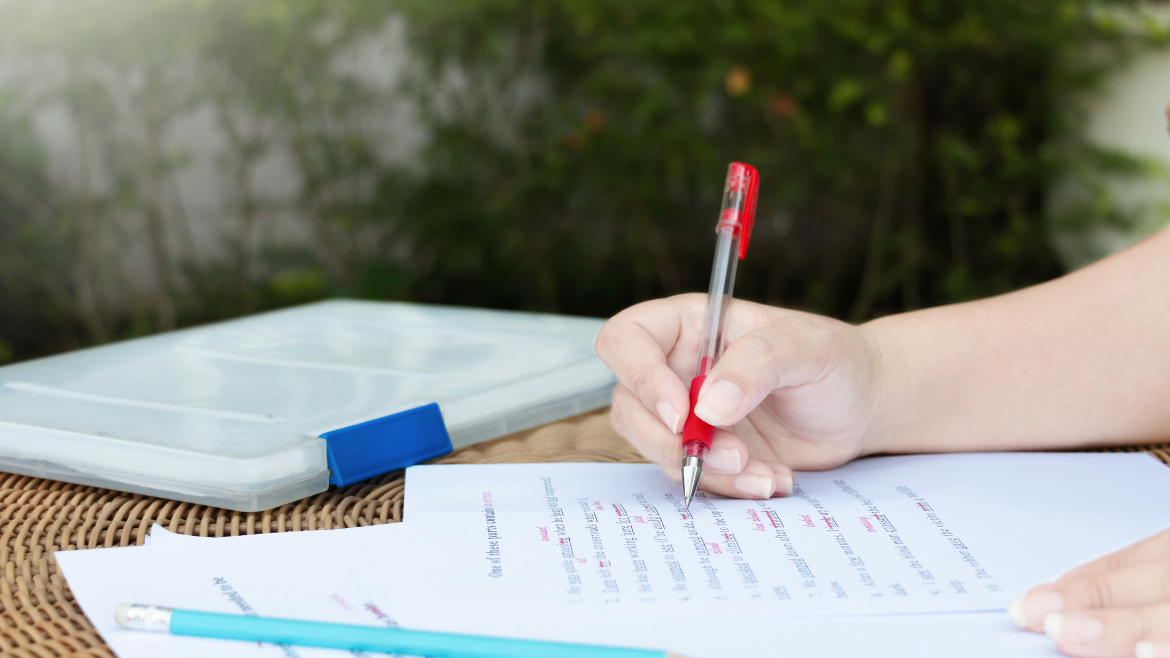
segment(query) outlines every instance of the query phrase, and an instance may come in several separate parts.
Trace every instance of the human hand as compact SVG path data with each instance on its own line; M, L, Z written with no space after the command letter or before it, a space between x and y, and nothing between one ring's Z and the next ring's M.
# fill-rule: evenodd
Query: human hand
M1070 656L1091 658L1170 658L1170 529L1127 548L1074 569L1054 582L1036 587L1013 601L1008 610L1016 626L1033 631L1044 631L1056 644L1060 651Z
M700 488L722 495L761 499L792 492L792 469L827 469L874 450L866 443L882 390L882 359L875 339L865 329L827 318L733 299L725 332L726 350L709 374L697 401L696 415L716 428ZM596 352L619 378L612 411L613 426L677 482L682 454L679 434L689 413L688 387L695 371L707 301L706 295L690 294L637 304L613 317L602 329L596 341Z

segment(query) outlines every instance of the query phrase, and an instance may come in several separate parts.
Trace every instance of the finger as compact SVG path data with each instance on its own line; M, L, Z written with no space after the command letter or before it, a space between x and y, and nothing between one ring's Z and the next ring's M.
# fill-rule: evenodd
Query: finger
M660 466L673 478L677 479L683 456L680 436L667 429L626 386L619 384L616 389L611 415L611 420L616 430L626 438L647 458ZM716 432L705 465L717 472L732 473L739 472L748 461L748 451L742 440L728 432Z
M648 302L629 308L610 319L600 331L595 342L595 352L626 387L674 433L680 433L689 411L689 395L687 386L668 363L668 355L675 349L684 322L692 321L691 316L699 312L694 302L687 297L679 297Z
M788 495L793 490L794 476L790 468L782 464L752 456L749 449L741 438L726 429L716 428L713 434L712 446L705 461L704 473L700 482L701 489L729 497L761 499ZM733 471L721 466L721 462L711 459L718 451L732 449L739 450L746 460L742 467ZM736 475L747 475L740 479Z
M749 451L744 441L731 432L724 430L713 432L712 443L707 455L704 459L704 473L713 474L737 474L741 472L750 458ZM682 440L675 438L681 449Z
M721 359L712 369L702 387L695 408L696 415L714 426L729 426L741 420L775 389L786 386L796 386L813 381L825 370L831 350L825 349L834 343L833 325L799 314L793 314L776 319L772 325L748 332L728 345Z
M775 467L784 468L777 464L772 464L751 457L739 474L731 474L704 472L700 484L700 489L711 493L734 498L763 500L782 495L786 495L791 492L790 480L784 479L778 475ZM792 474L788 470L788 477Z
M700 490L732 498L749 499L760 499L789 496L794 488L793 472L782 464L749 458L747 465L739 474L704 473L700 482ZM677 483L681 483L680 469L662 466L664 473ZM770 488L772 493L765 494Z
M611 421L616 431L628 440L650 461L661 466L681 460L682 452L678 435L664 425L659 418L652 414L630 389L620 382L616 387L611 412Z
M791 493L794 481L792 471L784 465L749 457L743 441L729 431L719 429L714 432L711 449L705 462L707 467L700 483L701 490L730 497L763 499ZM634 444L648 459L660 466L666 475L676 482L681 482L680 469L683 454L679 436L669 432L641 403L627 388L618 384L611 416L615 429ZM735 466L720 462L721 455L730 450L743 451L731 458L744 465L735 472L729 472ZM713 454L717 459L712 463Z
M1170 587L1170 558L1142 563L1081 577L1067 578L1035 588L1012 602L1008 610L1013 621L1020 627L1035 631L1042 630L1044 622L1049 614L1085 610L1144 606L1166 602Z
M774 496L787 496L793 492L795 477L791 468L783 464L778 463L765 460L759 460L772 470L774 482Z
M1139 643L1148 642L1155 646L1170 640L1170 602L1153 606L1051 614L1047 617L1044 624L1045 632L1063 654L1080 658L1130 658L1135 655L1135 649Z
M1087 563L1071 570L1057 580L1062 580L1087 576L1098 573L1111 571L1123 567L1162 558L1170 558L1170 529L1152 536L1118 551Z

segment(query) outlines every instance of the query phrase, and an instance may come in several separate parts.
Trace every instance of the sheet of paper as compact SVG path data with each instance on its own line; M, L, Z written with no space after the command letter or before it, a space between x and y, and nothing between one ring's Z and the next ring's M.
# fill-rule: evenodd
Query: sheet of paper
M362 653L174 636L120 629L114 621L114 610L119 603L143 603L198 610L379 626L397 626L398 576L403 534L399 523L371 527L319 532L285 533L214 539L178 536L156 527L149 546L56 552L55 558L82 609L119 658L191 657L252 658L259 656L320 657L366 655Z
M120 630L112 624L112 608L121 601L156 601L196 609L242 612L246 609L261 614L352 623L385 624L382 614L404 611L410 601L399 601L398 579L391 569L371 568L366 560L387 561L408 536L410 527L398 523L383 530L301 533L287 533L216 539L190 537L152 528L152 548L106 549L58 553L65 575L84 609L120 658L214 656L219 658L363 656L359 653L171 636ZM1003 613L725 620L709 625L666 619L624 619L602 623L580 616L536 620L517 615L502 624L478 618L446 617L448 631L577 642L674 649L694 658L769 658L781 651L792 657L842 658L889 655L901 658L933 658L944 651L953 658L982 658L993 653L1000 658L1051 658L1057 655L1044 637L1014 630ZM381 613L369 616L371 603Z
M461 600L484 596L484 586L517 573L549 574L543 552L556 536L556 524L506 501L514 494L524 500L530 469L537 469L537 510L549 514L544 478L552 478L562 509L580 509L581 521L564 514L566 536L594 551L592 522L605 549L629 525L636 534L660 520L663 529L704 532L703 509L716 529L724 518L728 536L703 537L708 558L741 555L755 574L756 562L792 565L776 526L813 533L788 537L794 548L826 563L806 562L808 569L832 568L832 558L860 557L868 573L885 562L868 554L888 545L856 533L901 540L922 566L949 547L974 574L969 582L994 581L1003 591L1000 608L1016 591L1094 556L1153 533L1170 522L1158 503L1170 493L1165 467L1141 455L960 455L866 460L831 473L799 475L802 497L765 502L775 517L738 501L711 500L688 519L637 513L617 495L676 496L675 486L653 469L618 471L616 481L602 473L575 473L582 465L438 467L426 487L415 471L408 476L407 523L339 531L288 533L217 539L182 537L157 528L148 547L59 552L56 559L80 604L120 658L155 656L340 656L352 653L150 634L117 629L111 618L118 602L137 601L197 609L378 625L394 623L436 630L671 649L696 658L787 655L831 658L862 655L930 656L1032 658L1058 655L1044 637L1014 630L1003 612L794 618L773 612L697 623L687 614L667 619L649 605L618 604L618 617L587 601L566 607L550 604L565 589L562 580L545 587L533 580L518 594L509 587L486 591L496 597L472 614L464 614ZM620 540L608 572L623 578L621 553L629 550ZM674 551L681 566L701 555L698 542L682 543L696 554ZM936 547L914 520L920 515L945 544ZM400 579L395 555L406 546L410 566ZM583 591L596 575L591 564L579 572ZM454 581L462 585L439 597L443 608L436 613L430 602ZM852 502L867 508L851 530ZM716 568L742 575L734 559ZM420 559L417 553L438 547L437 559ZM462 502L467 490L474 494L470 513ZM565 579L561 558L551 575ZM853 556L847 555L836 536L842 534ZM490 513L484 506L484 490L491 492ZM651 502L656 511L674 507ZM611 503L625 509L625 521ZM834 541L817 541L820 532ZM771 537L782 549L761 540Z
M1061 657L1045 636L1017 630L1003 612L833 617L736 619L697 623L693 620L631 619L600 620L567 616L535 623L514 620L505 630L481 620L448 620L445 625L459 626L460 631L585 643L602 641L614 645L666 649L691 658L901 658L1049 658Z
M521 617L551 622L568 614L590 618L732 618L1002 610L1017 593L1089 558L1137 540L1170 525L1170 470L1144 454L961 454L864 459L829 472L797 474L798 490L791 497L760 502L698 497L686 511L677 486L653 466L617 464L419 465L408 470L405 515L413 537L404 556L403 586L411 600L407 621L416 627L440 627L450 618L476 618L498 623Z
M299 550L329 550L337 546L334 539L327 539L317 531L259 533L252 535L245 535L217 537L202 537L171 532L161 525L154 523L143 545L165 548L173 547L177 545L187 547L194 545L213 546L206 542L215 542L216 550L226 550L228 544L261 542L270 544L278 548L287 548L294 545ZM405 533L394 531L395 536ZM295 536L297 539L288 539ZM401 524L388 524L397 526Z

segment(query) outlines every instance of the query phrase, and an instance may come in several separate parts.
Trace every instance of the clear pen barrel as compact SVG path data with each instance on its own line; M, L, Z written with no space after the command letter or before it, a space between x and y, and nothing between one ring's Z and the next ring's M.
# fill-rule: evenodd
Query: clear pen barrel
M738 260L739 242L739 231L735 226L721 223L717 231L717 247L710 285L707 312L704 324L704 334L701 341L696 376L702 376L708 374L716 359L721 355L724 348L724 333L727 317L727 307L731 300Z
M738 261L741 256L740 243L744 236L744 222L748 213L755 213L752 190L754 177L758 176L752 168L734 162L729 168L724 190L722 205L716 230L717 238L716 252L710 285L707 312L695 376L707 375L717 359L721 356L724 346L723 338L728 308L732 295Z
M682 477L688 504L702 475L702 460L706 458L713 436L713 428L694 413L698 394L708 374L725 349L724 336L738 262L744 255L741 245L746 247L755 211L755 202L758 190L758 173L751 166L733 162L729 167L719 219L716 229L717 241L708 302L695 377L691 383L690 400L691 410L683 429L683 453Z

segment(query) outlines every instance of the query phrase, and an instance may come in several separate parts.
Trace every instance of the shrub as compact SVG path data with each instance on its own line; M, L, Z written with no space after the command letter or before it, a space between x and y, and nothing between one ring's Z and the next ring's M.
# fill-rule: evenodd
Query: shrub
M97 9L83 0L0 4L4 59L24 73L0 81L0 357L33 355L337 294L605 316L641 299L706 288L720 188L728 161L745 160L762 171L759 216L736 296L861 320L881 314L995 294L1059 275L1043 198L1055 178L1105 169L1119 176L1141 176L1150 169L1127 155L1096 150L1078 140L1068 103L1137 51L1162 41L1160 27L1141 23L1136 3L1077 0L726 0L667 2L656 0L400 0L396 3L318 0L110 0ZM211 112L224 145L219 169L226 210L236 221L216 253L198 255L174 190L189 157L167 139L173 125L200 112ZM84 174L72 183L51 175L30 118L51 109L66 116ZM362 44L405 38L411 58L404 84L380 87L346 68ZM407 167L384 154L386 137L373 126L410 107L424 145ZM261 160L283 156L298 189L288 200L264 199L252 183ZM1088 185L1062 221L1124 223L1127 217ZM296 218L309 238L277 249L254 242L256 223L276 215ZM127 245L146 253L145 281L120 269Z

